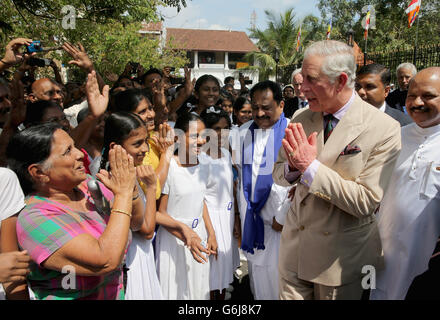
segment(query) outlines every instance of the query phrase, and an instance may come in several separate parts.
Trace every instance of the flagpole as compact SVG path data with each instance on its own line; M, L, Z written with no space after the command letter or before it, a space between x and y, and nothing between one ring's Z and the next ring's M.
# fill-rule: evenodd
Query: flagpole
M416 18L417 20L416 32L415 45L414 49L413 64L416 65L417 50L418 42L418 36L419 26L420 14L419 16L421 9L421 2L420 5L418 13Z
M370 22L370 17L371 7L369 4L368 8L367 17L366 15L365 21L366 25L365 26L365 35L364 33L365 41L364 58L364 66L366 65L367 57L367 52L368 34Z
M365 39L365 43L364 58L364 65L366 65L367 52L367 48L368 34L368 28L367 31Z

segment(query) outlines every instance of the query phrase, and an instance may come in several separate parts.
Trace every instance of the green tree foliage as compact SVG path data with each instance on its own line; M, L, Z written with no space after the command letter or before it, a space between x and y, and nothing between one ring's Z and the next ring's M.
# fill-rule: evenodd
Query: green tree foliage
M279 61L278 64L279 71L278 73L280 82L289 83L290 74L292 70L302 60L303 50L296 51L297 35L301 22L295 16L294 8L290 8L278 16L272 10L265 10L266 17L268 22L267 28L263 30L258 29L250 30L250 37L257 39L257 45L261 52L250 52L244 57L249 61L255 61L256 66L247 68L259 69L260 80L267 79L276 73L276 52L278 52ZM323 28L316 17L309 15L304 18L302 22L301 35L301 47L305 47L314 37L317 32Z
M112 72L118 74L122 71L128 61L140 62L147 69L151 66L159 67L170 65L181 68L187 61L185 53L181 51L166 49L159 51L159 40L141 36L138 32L141 28L141 21L157 21L156 6L160 4L179 7L187 5L184 0L167 1L121 0L112 1L100 0L4 0L0 12L0 48L4 48L7 42L13 38L20 37L32 38L34 40L41 40L45 47L60 46L65 40L72 43L81 42L94 62L97 69L102 73ZM63 28L63 19L66 15L61 10L66 5L72 6L76 11L75 29L70 29ZM62 51L55 51L44 56L59 59L66 65L71 58ZM60 57L59 52L63 52Z
M376 22L376 29L368 31L368 52L386 51L398 49L410 49L414 46L416 34L416 27L415 23L409 30L408 25L407 15L405 11L411 0L319 0L318 7L323 18L326 19L331 15L333 16L333 27L337 29L340 37L344 38L347 33L351 28L354 32L354 39L362 48L364 39L364 30L361 23L366 14L361 12L363 7L369 5L373 6L375 10ZM419 18L418 46L422 46L437 44L440 40L440 0L423 0Z

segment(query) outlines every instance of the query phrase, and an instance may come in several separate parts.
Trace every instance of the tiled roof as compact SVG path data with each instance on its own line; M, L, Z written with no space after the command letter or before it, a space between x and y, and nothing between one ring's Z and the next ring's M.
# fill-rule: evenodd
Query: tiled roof
M162 30L162 22L153 22L145 23L147 22L142 22L142 27L140 31L143 32L161 32Z
M167 46L170 40L173 48L191 51L211 51L234 52L243 52L260 51L244 32L235 31L213 30L187 29L166 28L167 34L166 40Z

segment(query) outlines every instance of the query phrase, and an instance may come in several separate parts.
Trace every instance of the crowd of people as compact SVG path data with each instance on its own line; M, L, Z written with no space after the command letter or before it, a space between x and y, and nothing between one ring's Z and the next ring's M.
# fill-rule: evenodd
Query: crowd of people
M137 63L129 62L122 74L107 85L82 45L64 43L62 49L71 57L70 66L79 68L87 75L83 83L63 82L56 63L51 63L55 78L36 77L36 68L28 63L35 56L22 50L33 40L18 38L10 41L0 62L0 72L10 70L10 76L0 79L0 279L7 299L29 299L226 300L241 259L247 260L251 292L254 300L351 299L439 299L435 284L440 277L438 240L440 233L440 67L432 67L419 71L410 63L402 63L397 69L398 89L390 92L391 72L386 66L375 63L357 67L352 48L342 42L327 40L314 43L306 49L302 66L291 74L291 83L284 86L269 80L247 86L243 75L222 80L208 74L192 80L190 70L185 67L183 81L176 81L170 67L145 69ZM375 274L366 280L365 267L373 268Z

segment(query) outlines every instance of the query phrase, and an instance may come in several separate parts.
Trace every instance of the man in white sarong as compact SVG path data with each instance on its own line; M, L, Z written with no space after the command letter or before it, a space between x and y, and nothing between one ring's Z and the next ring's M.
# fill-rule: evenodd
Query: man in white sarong
M248 264L251 289L255 300L278 300L278 255L281 232L290 202L287 197L289 188L283 187L273 183L272 174L273 167L289 120L284 117L282 95L279 85L271 81L266 81L256 84L251 91L252 111L253 119L240 127L239 131L241 142L241 155L236 160L240 178L239 207L242 230L241 248L245 254Z
M433 252L440 233L440 67L435 67L422 70L411 80L406 101L407 112L415 122L402 128L402 148L393 173L389 187L380 206L378 217L378 223L385 259L385 268L377 273L376 289L372 289L370 296L372 300L387 299L404 299L415 277L421 274L428 269L428 263Z

